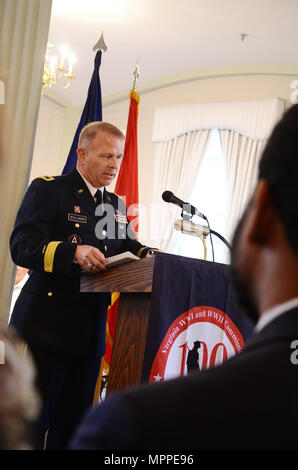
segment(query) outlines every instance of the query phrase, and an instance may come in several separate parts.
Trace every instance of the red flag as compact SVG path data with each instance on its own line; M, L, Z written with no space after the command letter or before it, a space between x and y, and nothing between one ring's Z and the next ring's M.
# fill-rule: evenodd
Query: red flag
M127 208L127 216L136 235L138 232L138 204L139 200L138 191L138 159L137 136L137 126L138 114L139 96L137 92L131 90L130 95L130 103L124 151L124 157L119 172L115 189L116 193L125 200ZM102 376L107 376L109 371L113 342L115 331L120 293L112 293L112 301L107 313L106 334L106 350L105 355L102 361L101 368L95 394L95 401L98 401L100 393L101 383Z
M116 292L117 293L112 293L111 300L111 305L110 305L107 313L106 334L106 349L104 359L105 362L104 367L107 373L109 368L111 357L113 342L116 324L117 316L119 301L120 293Z
M138 93L132 90L130 93L130 104L124 151L124 156L122 164L120 168L115 189L115 192L121 197L125 197L125 200L127 208L127 217L131 223L131 227L137 235L138 231L138 205L139 201L138 186L138 153L137 128L139 97Z

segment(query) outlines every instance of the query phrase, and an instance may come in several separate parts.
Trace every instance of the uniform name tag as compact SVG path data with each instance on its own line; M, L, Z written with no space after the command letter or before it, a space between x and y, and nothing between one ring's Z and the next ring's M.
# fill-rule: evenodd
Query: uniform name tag
M70 221L83 223L87 223L87 217L85 216L73 213L68 213L68 220Z

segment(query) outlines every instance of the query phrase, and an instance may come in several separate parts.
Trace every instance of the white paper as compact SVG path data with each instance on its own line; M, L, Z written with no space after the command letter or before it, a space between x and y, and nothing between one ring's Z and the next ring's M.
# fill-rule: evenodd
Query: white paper
M130 252L128 251L121 253L121 254L106 258L107 263L106 266L109 267L115 266L118 265L132 261L139 260L139 258Z

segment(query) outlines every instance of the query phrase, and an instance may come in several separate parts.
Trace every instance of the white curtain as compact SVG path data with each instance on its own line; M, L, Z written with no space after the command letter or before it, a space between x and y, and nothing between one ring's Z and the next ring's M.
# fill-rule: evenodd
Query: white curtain
M174 230L174 220L180 216L181 210L177 207L162 201L162 193L166 190L172 191L178 197L183 200L189 202L188 199L193 189L204 155L210 136L211 130L198 130L177 137L166 142L156 143L155 154L154 185L154 211L151 235L152 243L157 247L166 250Z
M154 190L156 205L153 220L154 238L157 242L156 246L166 249L170 246L174 235L173 222L180 214L179 209L160 202L162 191L171 190L180 198L187 201L194 186L212 129L219 129L221 142L226 161L226 169L228 180L228 210L226 235L229 239L242 212L252 193L256 180L258 161L267 140L275 124L280 118L285 108L285 101L279 98L265 99L234 102L181 104L168 106L160 106L156 109L153 133L153 141L155 145L155 183Z
M219 131L222 148L225 158L228 194L227 195L227 207L226 230L227 238L231 241L234 230L252 194L256 184L259 160L266 143L266 140L257 140L241 135L235 131L225 130Z
M178 136L200 129L206 129L233 130L243 135L259 140L267 139L275 123L276 119L284 109L284 101L279 98L272 98L268 99L252 100L230 102L198 103L191 103L167 106L158 106L156 110L153 133L153 142L164 142L172 139Z
M1 216L0 235L0 319L7 319L13 273L13 264L11 260L9 249L9 239L17 211L25 191L33 150L35 132L40 99L43 67L50 21L52 0L1 0L0 5L0 80L4 83L5 103L0 105L0 212Z
M231 241L236 226L248 202L252 195L256 184L258 171L258 164L267 141L276 122L281 118L285 108L285 101L278 99L272 99L258 109L256 109L255 120L259 123L263 122L262 132L253 132L251 129L251 135L243 135L235 130L221 130L219 131L222 148L225 158L228 191L227 200L226 234L229 241ZM248 110L244 108L244 113Z

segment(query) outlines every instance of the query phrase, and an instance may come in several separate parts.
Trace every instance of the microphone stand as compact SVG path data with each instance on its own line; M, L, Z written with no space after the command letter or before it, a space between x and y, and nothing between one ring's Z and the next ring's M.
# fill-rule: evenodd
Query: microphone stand
M227 247L230 251L231 250L231 246L224 237L217 232L211 229L210 230L210 235L211 233L213 234L219 238Z
M204 250L204 260L206 260L207 254L207 248L205 240L206 236L203 232L199 230L191 234L194 235L194 234L198 237L199 237L202 242ZM186 212L185 213L182 209L181 216L183 221L192 223L191 222L192 218L192 215L191 215ZM187 231L185 232L183 230L183 223L181 232L184 233L188 233Z
M212 238L212 234L216 236L226 245L229 250L231 250L231 246L228 242L222 235L215 231L210 228L210 225L208 220L206 216L206 220L208 225L210 237L211 247L212 247L212 251L213 263L214 261L214 251ZM187 221L191 222L193 216L187 213L183 210L182 209L181 215L182 219Z

